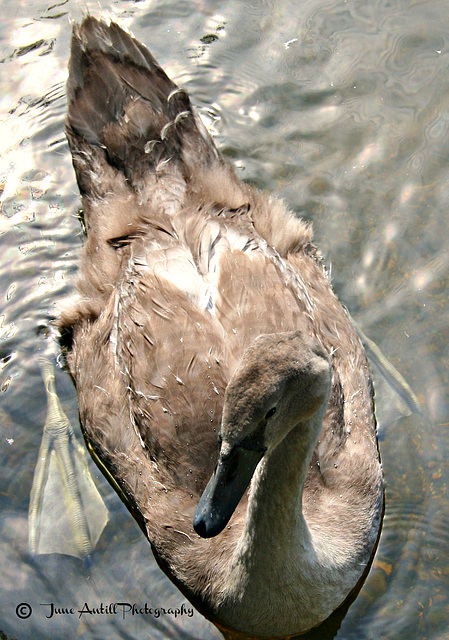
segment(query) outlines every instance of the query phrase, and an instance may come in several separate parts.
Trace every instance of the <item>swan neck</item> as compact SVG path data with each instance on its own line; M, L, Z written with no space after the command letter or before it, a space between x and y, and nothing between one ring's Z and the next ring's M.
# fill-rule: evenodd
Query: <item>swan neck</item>
M261 549L266 549L267 542L276 540L278 544L282 541L288 541L302 547L310 544L310 534L302 512L302 498L307 472L322 422L322 415L315 415L306 422L301 423L292 429L276 448L272 450L260 464L254 476L249 499L245 534L251 536L253 545L260 541Z

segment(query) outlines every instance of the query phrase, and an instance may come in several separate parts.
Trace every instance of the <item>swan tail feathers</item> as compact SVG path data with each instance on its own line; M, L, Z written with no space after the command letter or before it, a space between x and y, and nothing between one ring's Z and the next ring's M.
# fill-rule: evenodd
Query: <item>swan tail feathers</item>
M119 170L136 192L144 192L147 183L168 171L188 179L189 173L198 163L207 165L219 158L215 146L191 105L187 92L173 83L158 64L148 49L114 23L107 24L88 15L73 31L67 91L69 105L66 129L81 192L88 193L95 189L95 176L89 175L84 166L86 158L94 159L100 174Z

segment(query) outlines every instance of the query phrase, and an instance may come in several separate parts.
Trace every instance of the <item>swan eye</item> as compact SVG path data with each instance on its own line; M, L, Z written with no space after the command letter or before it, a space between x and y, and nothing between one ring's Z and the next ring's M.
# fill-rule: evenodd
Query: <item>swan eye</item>
M266 421L267 420L271 417L276 413L276 407L272 407L267 413L265 417Z

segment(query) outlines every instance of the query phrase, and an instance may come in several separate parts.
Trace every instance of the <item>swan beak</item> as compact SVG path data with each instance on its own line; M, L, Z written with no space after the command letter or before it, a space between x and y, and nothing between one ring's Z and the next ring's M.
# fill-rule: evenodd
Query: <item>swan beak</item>
M194 516L193 525L197 534L204 538L209 538L217 535L224 529L236 508L250 481L258 464L266 451L256 450L250 450L237 445L232 448L226 455L220 454L216 468L202 495Z

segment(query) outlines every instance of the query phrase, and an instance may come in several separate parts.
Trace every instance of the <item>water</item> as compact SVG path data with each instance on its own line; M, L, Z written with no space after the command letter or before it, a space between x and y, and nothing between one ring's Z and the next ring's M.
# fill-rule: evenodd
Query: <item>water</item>
M48 619L48 602L67 609L119 601L164 608L180 606L185 600L156 566L149 547L134 521L93 464L91 470L110 512L110 519L88 566L70 556L29 556L27 549L27 515L29 496L45 415L45 395L37 361L42 342L36 331L56 316L60 305L73 293L81 234L76 214L79 198L63 129L66 106L64 88L70 41L69 18L78 19L86 9L98 16L101 7L148 45L171 76L189 91L224 154L233 162L242 178L282 196L294 210L314 222L316 239L332 269L334 289L367 335L372 338L410 384L422 404L424 416L410 415L401 397L376 376L380 445L387 484L387 503L383 532L376 560L364 588L343 621L336 637L346 640L449 639L449 400L448 396L449 342L448 279L449 269L449 94L447 87L449 60L449 9L446 2L434 0L378 0L368 3L346 0L320 0L248 2L233 0L83 2L5 1L0 28L0 178L1 200L0 225L0 463L1 475L0 552L0 629L7 640L54 637L188 639L219 639L219 633L199 615L130 615L61 613ZM76 396L70 378L60 369L56 381L61 400L73 425L77 424ZM18 604L30 604L34 613L24 620L15 614Z

